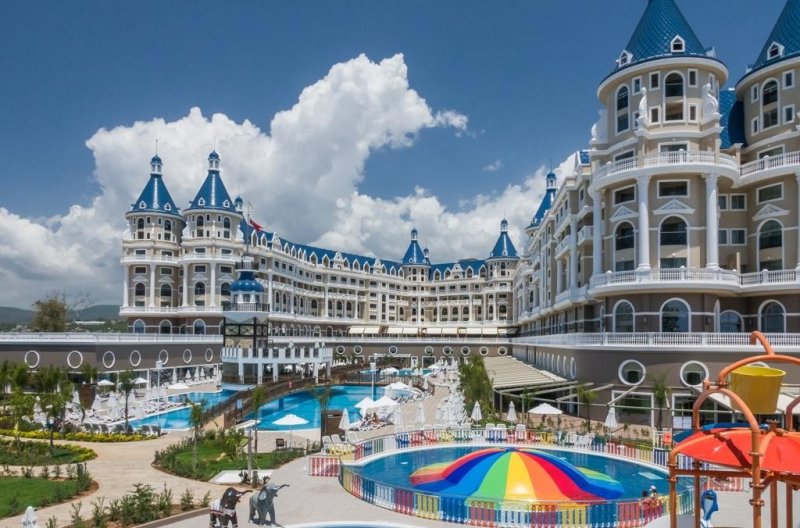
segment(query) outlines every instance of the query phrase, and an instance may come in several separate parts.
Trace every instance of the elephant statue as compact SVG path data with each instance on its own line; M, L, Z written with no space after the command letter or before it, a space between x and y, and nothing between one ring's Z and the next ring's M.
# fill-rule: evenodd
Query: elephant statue
M267 481L258 493L251 496L249 500L249 521L259 526L270 525L278 525L275 519L274 500L279 490L290 485L286 484L278 486ZM269 514L269 521L267 521L267 514ZM259 515L256 521L256 513Z

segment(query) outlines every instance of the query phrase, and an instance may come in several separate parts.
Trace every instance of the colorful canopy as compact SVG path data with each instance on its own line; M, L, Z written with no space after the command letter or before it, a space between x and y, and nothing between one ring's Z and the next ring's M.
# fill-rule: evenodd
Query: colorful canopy
M435 464L423 467L411 474L410 481L413 486L419 489L466 497L477 500L526 501L582 501L615 499L621 496L624 490L620 483L608 476L592 470L576 467L557 457L543 451L515 448L487 448L470 453L452 462Z

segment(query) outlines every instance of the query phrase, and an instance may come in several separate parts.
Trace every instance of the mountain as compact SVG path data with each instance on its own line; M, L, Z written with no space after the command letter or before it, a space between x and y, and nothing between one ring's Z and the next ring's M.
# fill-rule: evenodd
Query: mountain
M96 321L100 320L111 321L115 321L119 319L119 305L95 305L82 310L79 318L83 321ZM32 310L21 309L13 307L0 307L0 325L8 325L27 324L31 322L34 314ZM75 314L70 314L70 319L75 319Z

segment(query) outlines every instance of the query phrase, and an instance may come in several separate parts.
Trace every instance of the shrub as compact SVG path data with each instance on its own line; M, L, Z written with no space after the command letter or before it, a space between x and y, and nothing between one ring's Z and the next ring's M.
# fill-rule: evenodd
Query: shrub
M99 442L103 443L112 442L129 442L153 439L154 437L136 433L132 434L108 433L92 433L81 431L75 431L66 433L54 432L54 439L59 440L94 442ZM37 430L31 431L24 431L19 434L21 438L49 440L49 431ZM13 429L3 427L0 431L0 436L15 436Z
M187 511L191 510L193 506L194 496L192 491L187 487L181 495L180 502L182 511Z

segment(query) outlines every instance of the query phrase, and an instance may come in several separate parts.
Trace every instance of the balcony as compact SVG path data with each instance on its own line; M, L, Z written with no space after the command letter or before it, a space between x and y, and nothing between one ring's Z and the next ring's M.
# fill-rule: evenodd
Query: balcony
M750 345L750 333L709 333L695 332L677 333L635 332L617 333L609 332L607 333L573 333L523 337L514 339L514 344L561 347L572 349L583 347L594 349L608 348L623 349L629 347L633 350L640 351L645 347L649 350L662 350L667 353L680 349L689 350L693 349L707 351L712 350L751 354L761 353L761 345ZM767 334L769 341L777 352L800 352L800 334Z
M592 241L593 237L593 226L588 225L581 228L578 232L578 246Z
M724 270L715 270L703 268L654 268L649 270L637 270L617 272L608 272L591 278L589 288L592 295L625 292L641 289L667 289L675 291L712 290L722 290L732 292L738 292L740 283L739 275L736 271Z
M770 177L783 174L789 171L794 171L800 168L800 152L792 152L774 156L765 156L758 160L741 165L741 173L740 184L743 185L770 178Z
M597 170L592 176L594 187L601 188L622 181L634 178L641 174L655 175L679 172L694 172L698 173L715 172L728 178L732 181L739 181L739 167L735 158L728 155L702 151L680 151L661 153L645 157L633 157L609 163Z

